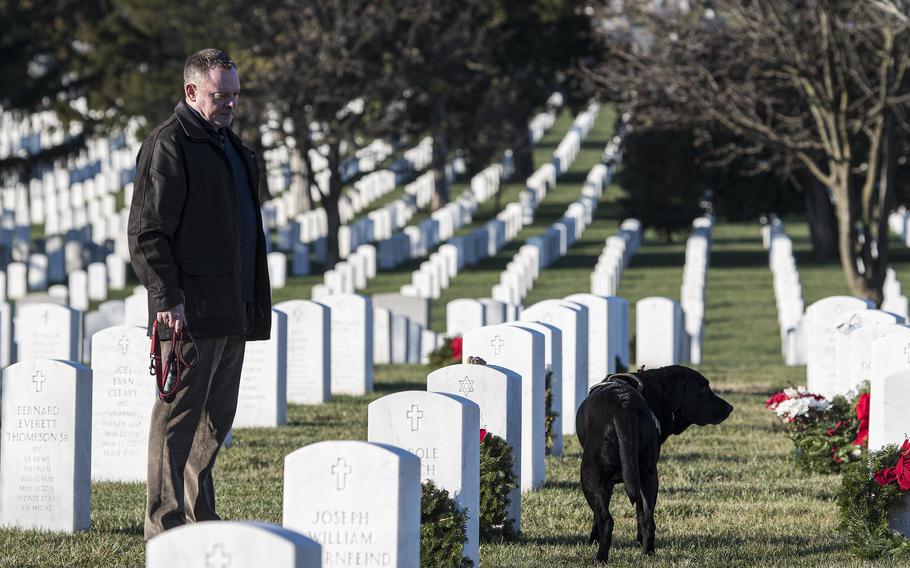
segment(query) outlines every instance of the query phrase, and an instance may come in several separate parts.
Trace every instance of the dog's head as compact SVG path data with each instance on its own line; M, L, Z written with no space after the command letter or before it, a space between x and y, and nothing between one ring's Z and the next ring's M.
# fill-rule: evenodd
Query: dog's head
M691 424L702 426L710 424L714 425L719 424L727 418L733 410L733 406L718 396L711 390L708 380L699 372L686 367L675 366L676 378L674 388L678 405L674 412L674 434L679 434Z

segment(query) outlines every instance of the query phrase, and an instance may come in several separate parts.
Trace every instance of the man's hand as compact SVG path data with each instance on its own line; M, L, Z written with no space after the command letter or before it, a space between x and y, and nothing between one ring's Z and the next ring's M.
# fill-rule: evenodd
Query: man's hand
M184 330L187 324L186 318L184 310L184 306L182 303L166 310L157 312L156 318L158 322L166 325L176 333L179 334Z

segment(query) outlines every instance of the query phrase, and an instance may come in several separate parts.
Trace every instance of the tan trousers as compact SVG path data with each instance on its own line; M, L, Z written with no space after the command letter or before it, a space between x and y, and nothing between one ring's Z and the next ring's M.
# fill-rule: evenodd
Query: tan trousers
M198 354L187 341L183 348L188 362L197 357L197 363L183 374L186 387L179 392L172 404L156 400L152 412L148 451L147 507L144 531L146 541L168 529L191 522L220 519L215 510L215 496L212 471L220 447L231 428L236 410L245 345L245 340L239 337L199 338L195 344ZM162 356L166 359L171 342L162 342Z

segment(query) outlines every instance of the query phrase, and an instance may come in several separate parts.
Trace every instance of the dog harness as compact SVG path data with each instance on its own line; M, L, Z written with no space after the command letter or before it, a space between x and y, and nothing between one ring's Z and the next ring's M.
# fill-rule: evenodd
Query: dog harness
M589 395L599 388L606 386L610 383L614 383L624 385L628 387L635 388L636 392L643 398L641 394L643 390L643 384L639 378L633 373L616 373L608 375L603 381L592 386L589 390ZM660 422L645 400L644 402L649 414L658 432L658 436L662 434L662 431ZM625 381L620 379L627 379L632 382Z

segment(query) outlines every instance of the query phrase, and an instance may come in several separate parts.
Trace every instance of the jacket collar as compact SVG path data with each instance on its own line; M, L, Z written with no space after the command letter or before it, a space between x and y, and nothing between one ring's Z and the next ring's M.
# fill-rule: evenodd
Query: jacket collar
M186 104L185 100L181 100L174 109L174 112L177 117L178 121L186 134L191 140L200 142L207 141L211 141L220 146L220 140L218 134L212 126L199 117L197 113Z

